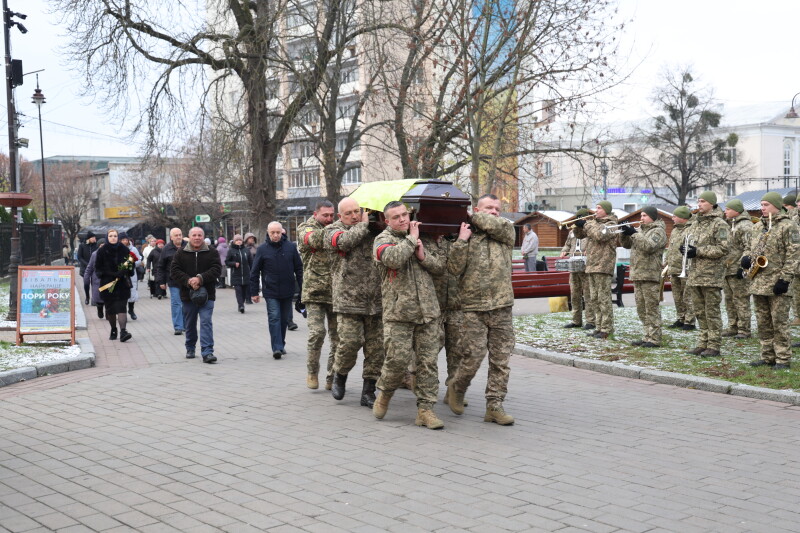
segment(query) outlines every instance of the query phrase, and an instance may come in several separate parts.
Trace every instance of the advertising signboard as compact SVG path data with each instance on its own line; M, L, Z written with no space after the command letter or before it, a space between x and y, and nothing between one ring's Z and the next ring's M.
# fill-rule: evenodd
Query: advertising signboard
M71 343L75 345L74 268L59 266L20 266L18 272L17 309L17 345L21 344L25 335L57 334L70 334Z

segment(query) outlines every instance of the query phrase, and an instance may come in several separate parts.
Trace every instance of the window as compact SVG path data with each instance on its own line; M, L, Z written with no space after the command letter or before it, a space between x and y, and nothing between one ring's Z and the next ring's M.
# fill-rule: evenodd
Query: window
M341 83L349 83L354 82L358 80L358 67L345 69L341 72Z
M293 143L292 148L292 156L295 158L301 158L312 157L316 155L317 151L316 143L307 141Z
M319 169L315 166L314 168L295 170L291 171L289 175L289 188L300 188L315 187L319 186Z
M727 183L726 184L726 196L729 197L733 197L737 195L736 188L736 183L734 182L729 182Z
M423 65L419 64L413 74L412 80L411 81L412 85L420 85L424 83L424 74Z
M279 191L283 191L284 185L284 172L279 170L277 173L276 178L276 191L281 192Z
M790 181L792 162L791 156L792 148L791 142L787 141L784 145L783 158L783 167L784 183L784 187L790 187L789 181Z
M425 111L425 106L423 102L414 102L413 105L413 112L414 118L423 118Z
M299 113L297 119L299 123L304 124L309 124L317 121L317 115L315 111L309 106L302 109Z
M347 169L344 173L342 177L342 184L345 185L353 184L357 184L361 183L361 165L357 166L353 166Z
M549 177L553 176L552 175L552 163L548 161L549 162L544 162L544 176Z
M629 213L635 212L636 208L636 204L629 203L625 203L623 206L623 210Z
M343 134L337 135L336 143L336 147L335 149L337 153L343 153L347 146L349 135L345 133ZM351 151L355 151L360 149L360 138L358 138L359 131L355 131L353 135L357 138L351 148Z
M712 166L712 155L709 151L705 153L700 155L700 161L701 165L705 167L709 167Z
M553 189L551 188L546 188L544 192L544 195L548 196L552 196L553 194Z
M266 86L266 100L270 100L278 98L278 80L268 80Z
M736 165L737 161L737 153L736 148L728 148L726 151L726 158L727 164L732 166Z
M355 103L339 103L337 106L337 110L338 118L342 119L346 118L350 118L354 116L355 112L355 107L356 107Z

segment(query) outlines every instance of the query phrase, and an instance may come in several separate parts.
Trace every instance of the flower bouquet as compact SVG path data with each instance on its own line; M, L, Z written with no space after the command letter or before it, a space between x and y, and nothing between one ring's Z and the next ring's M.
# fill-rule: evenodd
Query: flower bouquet
M101 292L108 289L109 294L113 292L120 277L124 278L129 288L132 287L132 283L130 279L130 275L126 272L132 272L135 267L135 264L137 260L137 256L133 252L129 252L128 257L117 267L118 275L117 279L102 286L99 290ZM125 273L124 275L120 276L119 273Z

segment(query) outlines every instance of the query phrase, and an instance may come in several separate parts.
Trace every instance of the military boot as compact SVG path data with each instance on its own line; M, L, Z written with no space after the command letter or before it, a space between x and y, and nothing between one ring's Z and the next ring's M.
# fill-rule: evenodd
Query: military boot
M484 419L485 422L493 422L505 426L514 424L514 418L506 413L501 405L495 405L493 406L487 406L486 413Z
M393 392L383 391L379 391L377 398L374 403L373 408L372 406L374 416L378 419L383 419L385 415L388 410L389 403L392 397Z
M459 415L463 414L464 410L464 392L458 392L455 387L452 385L449 386L446 394L447 396L448 404L452 412Z
M328 391L332 390L333 376L331 375L327 376L326 377L326 381L325 390L329 390Z
M337 400L343 400L345 393L345 384L347 379L347 375L343 375L336 373L334 376L332 387L332 396Z
M450 389L449 384L449 380L445 383L446 387L446 391L443 399L443 403L449 405L449 395ZM464 403L464 407L468 407L468 403L466 399L465 399L463 403Z
M443 428L444 424L431 409L422 408L418 408L418 413L415 422L416 426L423 426L434 430Z
M308 374L306 383L308 388L311 389L318 389L319 387L319 383L318 376L315 374Z
M372 379L365 379L364 381L361 398L361 406L366 406L372 408L375 402L376 398L375 394L376 386L376 380Z

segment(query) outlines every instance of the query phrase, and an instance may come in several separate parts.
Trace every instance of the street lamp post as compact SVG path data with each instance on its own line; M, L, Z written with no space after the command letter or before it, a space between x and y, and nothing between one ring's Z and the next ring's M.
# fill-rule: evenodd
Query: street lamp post
M42 181L43 207L44 212L43 217L43 221L39 225L45 230L44 251L45 258L44 265L51 265L50 235L52 223L48 222L47 197L45 173L45 166L43 150L43 140L41 112L41 108L46 102L45 98L39 86L38 74L36 75L37 83L35 91L32 97L32 103L37 106L40 138L40 160Z
M790 119L797 119L799 116L797 112L795 110L795 100L799 95L800 97L800 93L796 93L792 99L790 111L785 115L785 118Z

